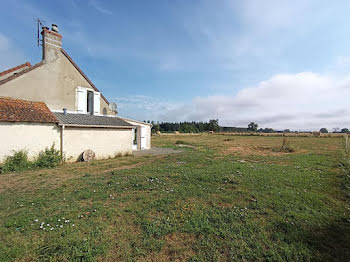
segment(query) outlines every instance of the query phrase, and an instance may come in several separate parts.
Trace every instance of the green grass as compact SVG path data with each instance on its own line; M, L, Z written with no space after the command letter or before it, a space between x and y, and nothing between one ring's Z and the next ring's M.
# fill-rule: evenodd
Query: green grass
M348 159L343 152L343 141L339 138L290 138L290 144L295 150L294 154L273 152L273 148L281 145L282 137L236 137L204 134L197 136L184 136L180 135L153 137L154 146L178 148L176 140L194 147L181 147L182 153L163 156L124 157L87 163L64 164L52 169L34 170L20 173L0 175L0 261L312 261L350 261L350 199Z

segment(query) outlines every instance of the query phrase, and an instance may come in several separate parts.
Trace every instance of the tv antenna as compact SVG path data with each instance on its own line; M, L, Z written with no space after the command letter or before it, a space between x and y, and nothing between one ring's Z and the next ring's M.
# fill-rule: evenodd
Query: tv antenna
M40 38L40 30L43 26L43 22L45 21L41 21L38 17L38 19L36 19L37 25L37 46L40 47L38 46L42 45L42 40Z

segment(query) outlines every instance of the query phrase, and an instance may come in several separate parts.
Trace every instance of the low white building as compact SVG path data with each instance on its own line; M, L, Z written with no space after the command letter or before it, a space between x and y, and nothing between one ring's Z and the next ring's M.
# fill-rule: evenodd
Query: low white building
M115 108L90 80L62 47L62 36L58 32L57 25L50 30L44 26L42 32L42 61L32 66L29 62L0 73L0 116L0 161L14 150L26 149L30 155L34 155L54 143L63 153L67 159L77 160L85 150L90 149L94 151L98 159L112 156L116 154L130 154L132 150L151 149L151 125L143 122L124 118L118 116ZM17 106L27 110L26 114L12 108ZM45 117L41 118L36 115L40 111ZM40 107L43 111L38 110Z

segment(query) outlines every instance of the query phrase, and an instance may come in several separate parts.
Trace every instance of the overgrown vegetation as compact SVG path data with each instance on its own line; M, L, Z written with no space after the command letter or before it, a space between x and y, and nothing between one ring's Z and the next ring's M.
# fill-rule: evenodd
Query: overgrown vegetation
M272 150L275 152L279 152L290 153L295 152L295 149L294 148L290 146L290 140L288 138L284 137L283 136L282 145L281 147L273 148Z
M293 154L288 154L272 152L272 148L281 147L281 137L236 136L232 141L224 141L228 136L203 134L196 136L182 136L181 140L195 147L181 148L181 153L162 156L125 157L91 162L62 165L53 170L34 170L24 173L0 175L0 211L0 261L311 261L350 261L350 204L346 197L350 190L345 181L344 144L342 138L316 138L290 137L290 144L299 149ZM154 146L173 148L180 136L157 136L152 139ZM268 149L263 151L253 150L258 147Z
M33 163L32 162L28 160L28 155L27 151L23 150L18 150L20 151L14 151L13 155L11 156L7 156L1 166L1 171L2 173L11 172L16 172L25 170L29 169L33 167Z
M61 154L59 150L56 150L54 144L49 148L47 148L39 153L38 157L31 162L28 158L28 152L25 150L13 151L13 155L7 156L2 164L1 163L0 169L1 173L16 172L27 170L35 168L52 168L57 166L61 161Z
M61 160L61 152L58 150L56 150L54 144L49 148L45 148L45 150L39 153L39 154L37 158L33 163L35 167L44 168L52 168L58 166Z

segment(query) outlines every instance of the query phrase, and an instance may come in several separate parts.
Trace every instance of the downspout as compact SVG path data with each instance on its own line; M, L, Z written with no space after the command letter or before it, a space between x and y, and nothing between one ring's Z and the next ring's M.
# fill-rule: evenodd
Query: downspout
M64 153L63 155L64 149L64 131L65 127L63 124L61 127L61 137L60 141L61 139L60 143L61 141L60 146L61 156L61 160L63 163Z

